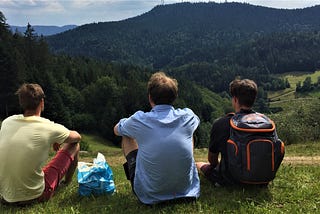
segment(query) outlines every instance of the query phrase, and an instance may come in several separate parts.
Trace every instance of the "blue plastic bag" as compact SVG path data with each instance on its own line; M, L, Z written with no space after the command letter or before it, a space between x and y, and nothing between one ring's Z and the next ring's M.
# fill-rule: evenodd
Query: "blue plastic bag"
M79 185L79 194L82 196L88 196L92 194L94 195L107 194L111 194L115 192L115 186L113 177L113 173L111 169L107 163L103 154L98 153L97 158L94 158L93 163L78 162L77 176Z

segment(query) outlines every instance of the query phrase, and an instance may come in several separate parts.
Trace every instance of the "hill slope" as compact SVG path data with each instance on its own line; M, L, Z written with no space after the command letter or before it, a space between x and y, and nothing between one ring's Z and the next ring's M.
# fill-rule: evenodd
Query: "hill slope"
M157 6L150 11L139 16L118 22L107 22L83 25L73 30L47 38L52 50L69 54L90 56L102 59L126 62L131 62L138 64L150 65L156 68L170 67L184 64L189 61L190 55L197 56L193 61L207 61L222 60L228 55L227 50L248 39L276 32L288 32L320 30L320 6L293 10L275 9L239 3L182 3Z
M32 26L35 31L36 34L46 36L52 35L64 32L75 28L76 27L78 26L74 25L67 25L59 27L60 26L48 26L34 25L36 26ZM10 29L13 33L17 31L22 34L26 31L27 27L25 26L10 26Z

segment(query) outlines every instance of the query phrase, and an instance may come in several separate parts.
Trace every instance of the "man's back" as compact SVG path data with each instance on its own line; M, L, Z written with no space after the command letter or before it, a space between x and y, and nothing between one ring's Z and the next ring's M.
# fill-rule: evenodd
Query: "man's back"
M143 203L150 203L182 197L198 197L200 192L200 185L198 176L193 157L193 133L199 123L198 117L189 109L179 109L175 110L171 105L157 105L148 113L138 112L129 119L122 128L123 134L135 138L138 143L139 147L136 166L136 173L134 185L135 192Z
M60 142L67 138L69 134L68 129L43 118L35 116L25 117L22 115L14 115L3 121L0 133L0 193L7 202L22 201L33 199L39 197L42 193L44 189L44 182L42 168L48 157L48 153L50 148L50 143L55 141ZM56 135L60 132L60 135Z

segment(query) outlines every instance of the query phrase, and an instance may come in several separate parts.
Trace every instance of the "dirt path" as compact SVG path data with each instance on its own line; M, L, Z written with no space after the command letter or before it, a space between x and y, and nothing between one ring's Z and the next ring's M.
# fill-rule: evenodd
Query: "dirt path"
M294 99L290 99L280 100L274 101L270 101L270 104L280 103L287 102L294 100L296 101L309 100L315 100L319 98L296 98Z
M295 164L312 165L320 165L320 156L287 156L289 157L284 157L283 163L286 164Z

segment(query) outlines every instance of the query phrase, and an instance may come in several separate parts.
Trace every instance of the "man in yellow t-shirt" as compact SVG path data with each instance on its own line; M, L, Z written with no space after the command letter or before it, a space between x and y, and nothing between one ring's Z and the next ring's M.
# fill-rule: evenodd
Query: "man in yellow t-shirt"
M23 110L23 114L10 116L2 122L0 133L0 197L4 202L13 203L26 203L36 201L48 201L52 196L64 176L64 183L69 184L77 166L79 149L80 149L79 142L82 138L78 132L69 130L63 126L41 117L41 113L44 109L44 101L45 95L40 85L36 84L24 84L18 89L19 103ZM44 167L49 156L49 152L51 145L57 153L55 157Z

